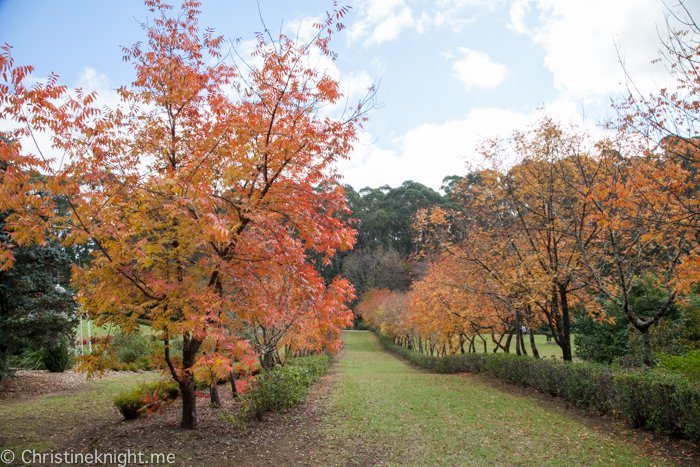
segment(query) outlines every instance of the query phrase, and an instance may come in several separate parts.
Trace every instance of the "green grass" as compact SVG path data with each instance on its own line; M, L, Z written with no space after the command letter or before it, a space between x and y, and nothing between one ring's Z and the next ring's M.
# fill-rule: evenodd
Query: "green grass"
M112 398L122 391L136 388L138 382L150 381L160 377L156 374L126 374L106 379L91 381L80 387L79 391L72 394L5 402L0 405L0 445L15 451L16 456L26 449L44 451L57 447L55 442L71 437L77 428L89 423L98 423L105 421L117 412L112 403Z
M596 431L563 411L544 409L532 399L498 391L478 377L469 375L439 375L416 370L382 349L376 337L372 333L345 331L343 337L346 353L339 363L339 380L323 430L329 441L326 455L329 465L366 464L371 461L393 465L450 466L519 465L523 466L614 465L671 465L649 457L623 439Z
M120 332L119 328L112 326L108 325L101 327L97 327L91 320L90 327L91 337L103 337L107 335L111 335L114 336ZM83 339L88 339L88 327L87 320L83 320L82 325ZM151 329L150 326L140 325L141 333L146 335L151 333ZM76 338L80 340L80 326L78 326L76 333Z
M535 344L541 358L553 358L562 359L563 355L561 348L557 345L553 339L547 343L545 335L535 334ZM490 335L484 336L486 343L486 353L492 353L494 346L493 341ZM478 336L475 340L475 349L477 353L484 353L484 344ZM524 336L525 342L525 347L528 355L533 356L529 335ZM510 353L516 354L515 344L516 340L514 336L511 342ZM575 355L575 350L574 335L572 335L572 347ZM464 345L465 351L470 347L467 341ZM502 343L505 344L505 337Z
M535 343L538 351L541 358L553 358L562 359L563 354L561 348L557 345L553 339L548 343L545 335L541 335L535 334ZM526 352L531 356L533 355L531 347L529 334L524 337ZM477 352L483 352L483 345L480 339L478 337L475 341ZM486 339L488 352L492 352L493 346L491 337L489 335ZM515 337L512 338L510 352L516 354L515 345ZM572 335L571 342L575 353L574 336Z

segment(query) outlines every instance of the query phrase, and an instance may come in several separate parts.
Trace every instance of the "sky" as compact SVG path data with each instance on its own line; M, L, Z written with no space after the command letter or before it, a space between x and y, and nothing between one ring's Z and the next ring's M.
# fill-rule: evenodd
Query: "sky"
M534 123L543 113L565 123L579 124L595 135L601 122L616 116L610 102L621 100L627 92L625 70L637 89L646 94L673 85L663 64L653 64L661 49L669 10L678 11L677 0L568 0L339 0L339 4L353 7L343 21L347 29L335 35L330 47L339 54L336 62L320 59L316 64L338 80L349 103L358 102L373 83L379 83L376 105L348 161L338 165L344 181L355 188L393 186L410 179L439 190L444 176L465 174L482 161L475 148L484 137L505 137ZM139 0L0 0L0 43L11 44L15 65L34 65L34 79L42 79L54 71L67 86L98 92L102 103L113 106L117 103L115 89L134 80L133 66L122 61L122 49L146 38L140 24L154 17ZM252 50L254 34L265 28L304 39L310 37L311 25L333 7L333 0L237 0L203 0L200 24L229 39L242 39L238 49L244 57ZM696 19L700 18L700 2L685 2Z

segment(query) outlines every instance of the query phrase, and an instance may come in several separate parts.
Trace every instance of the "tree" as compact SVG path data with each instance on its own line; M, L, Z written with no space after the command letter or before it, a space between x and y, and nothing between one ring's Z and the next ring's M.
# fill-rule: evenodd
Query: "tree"
M67 287L68 277L60 275L60 271L69 269L72 263L64 251L57 245L17 247L13 248L14 267L0 272L0 379L11 373L7 365L7 358L13 347L23 340L30 340L38 346L53 348L58 347L61 341L72 338L77 322L77 304L73 298L73 294L60 285L60 279L63 279L63 285ZM0 213L0 241L7 245L14 245L4 229L5 215Z
M405 257L415 252L414 237L412 226L412 217L420 208L426 208L436 205L442 205L447 202L441 195L430 188L411 180L403 182L400 187L392 188L387 185L374 189L366 187L356 192L349 185L345 185L348 198L348 205L352 212L352 217L358 221L355 225L358 231L357 242L358 249L375 249L396 250L401 256Z
M244 305L256 292L256 273L270 263L292 272L307 260L308 251L318 253L325 262L354 243L354 231L339 218L346 209L343 188L336 185L335 161L348 155L366 110L362 103L346 119L321 118L318 110L339 100L338 82L306 65L313 50L334 58L328 47L333 28L343 29L337 21L347 12L344 7L329 13L312 44L300 45L283 35L274 41L265 33L258 34L255 54L262 62L246 73L220 56L224 38L198 30L199 1L186 1L178 15L170 16L171 7L157 0L144 2L157 17L145 28L149 44L124 49L125 59L134 62L137 77L132 86L118 89L123 106L102 111L90 107L95 95L69 97L63 88L52 97L65 103L42 114L54 136L54 146L67 152L71 163L51 175L50 189L69 201L69 216L51 219L69 232L68 242L94 245L92 262L75 273L82 304L98 324L109 322L127 331L136 328L137 319L146 319L165 344L165 360L173 378L179 383L183 399L182 428L196 428L196 404L193 371L203 364L226 376L233 370L233 359L247 348L241 341L245 324ZM343 321L347 313L340 307L328 312L323 319ZM182 358L173 356L170 342L180 336L183 340ZM91 357L82 363L89 373L99 370L99 360ZM330 349L337 348L339 331L327 337ZM40 222L24 207L26 223L34 226ZM213 351L205 356L198 353L206 339ZM340 284L340 296L348 296L348 285Z
M343 262L342 275L352 283L358 295L361 295L373 288L381 289L386 288L391 290L404 292L408 290L411 282L408 267L395 250L379 248L375 250L365 249L356 250L346 256Z

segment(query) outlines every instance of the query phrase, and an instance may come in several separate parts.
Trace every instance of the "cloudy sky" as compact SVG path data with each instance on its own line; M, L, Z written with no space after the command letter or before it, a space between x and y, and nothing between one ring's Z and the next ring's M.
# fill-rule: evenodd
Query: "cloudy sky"
M340 83L351 102L360 99L373 82L380 81L378 102L350 160L340 166L345 181L358 189L365 186L398 185L410 179L438 189L444 176L466 173L468 163L478 164L475 146L482 137L508 135L513 129L525 127L542 111L561 120L581 124L594 131L598 123L615 115L609 104L625 95L625 78L620 60L638 88L648 93L670 84L664 65L650 63L658 57L668 9L661 0L339 0L353 8L343 22L347 29L335 37L332 47L340 56L335 63L320 62ZM139 0L61 0L0 0L0 43L11 44L16 64L34 64L37 79L55 71L66 85L99 92L104 103L114 103L114 89L133 80L132 66L123 62L121 49L145 38L139 24L153 18ZM203 0L201 24L231 39L242 38L239 48L245 54L256 32L262 30L261 15L269 29L308 38L310 25L332 6L332 0L260 1L260 16L257 0ZM700 2L687 2L696 19L700 17ZM675 8L678 0L667 0L668 7Z

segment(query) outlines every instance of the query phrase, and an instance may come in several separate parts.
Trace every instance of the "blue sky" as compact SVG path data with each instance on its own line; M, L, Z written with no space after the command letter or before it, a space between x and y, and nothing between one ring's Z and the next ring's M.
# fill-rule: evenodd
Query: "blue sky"
M668 9L658 0L348 0L338 2L354 7L344 21L347 29L335 37L332 47L340 56L334 64L319 62L337 79L351 100L357 100L374 80L381 80L378 96L381 107L375 109L350 159L339 166L345 181L358 189L365 186L398 185L408 178L438 189L444 176L467 173L467 165L480 163L474 147L482 137L503 136L534 121L540 112L582 125L595 134L597 122L614 115L609 102L625 93L624 78L618 59L618 51L636 85L646 93L670 84L664 66L651 64L661 46L656 30L665 32L664 14ZM101 1L0 0L0 42L12 44L15 63L35 65L37 79L55 71L66 85L98 91L106 104L115 104L114 88L132 82L132 66L123 62L121 48L145 38L138 22L147 22L150 14L139 0ZM211 27L229 39L241 38L243 53L261 27L256 0L203 0L201 27ZM286 1L260 0L261 13L269 29L308 36L310 24L333 4L328 0ZM696 18L700 18L700 5L688 3Z

